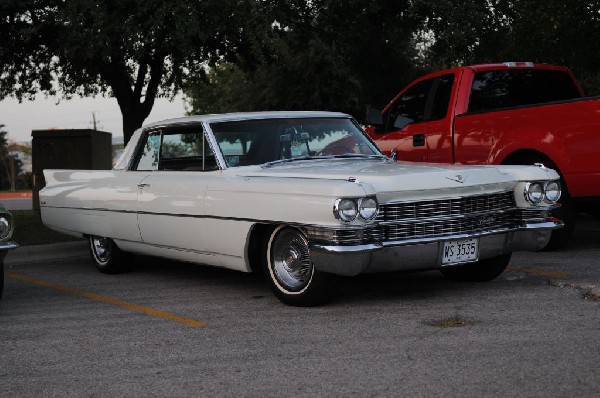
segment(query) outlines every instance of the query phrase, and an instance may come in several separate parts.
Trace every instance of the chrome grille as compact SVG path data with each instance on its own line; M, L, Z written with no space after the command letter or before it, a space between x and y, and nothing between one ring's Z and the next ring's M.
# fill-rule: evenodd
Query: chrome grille
M428 238L451 235L477 233L514 228L518 226L521 218L517 214L513 191L499 193L419 202L406 202L381 205L377 220L383 224L375 228L370 235L382 237L384 241L391 241L420 238Z
M516 208L515 205L513 191L494 194L482 195L458 198L417 202L406 202L381 205L377 220L380 221L401 221L415 219L424 219L459 216L463 215L467 216L471 214L480 213L498 212Z
M513 191L500 193L448 199L416 202L405 202L380 205L380 209L374 226L365 228L337 229L317 232L317 229L309 231L309 235L313 241L326 241L333 244L344 245L350 245L440 237L516 229L522 226L527 219L541 216L540 212L520 209L516 208Z
M476 233L513 228L517 226L516 219L511 211L507 213L488 215L477 217L468 217L451 219L419 221L387 225L375 229L383 229L386 240L391 241L416 238L435 237L447 235L465 234Z

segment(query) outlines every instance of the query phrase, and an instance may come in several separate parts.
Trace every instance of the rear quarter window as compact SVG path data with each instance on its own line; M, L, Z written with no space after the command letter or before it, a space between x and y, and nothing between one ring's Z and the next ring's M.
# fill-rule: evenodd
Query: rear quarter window
M575 83L568 72L556 70L530 69L510 69L503 70L479 72L475 76L472 86L469 107L469 112L478 112L517 107L580 98L581 95Z

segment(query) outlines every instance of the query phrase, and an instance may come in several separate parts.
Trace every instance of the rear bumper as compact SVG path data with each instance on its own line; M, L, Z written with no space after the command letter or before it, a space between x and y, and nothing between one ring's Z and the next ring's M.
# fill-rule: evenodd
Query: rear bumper
M557 220L550 220L544 222L528 224L518 230L502 231L492 231L480 234L456 235L425 239L419 239L397 242L385 242L362 245L334 245L310 244L311 258L316 269L323 272L347 276L352 276L364 273L422 270L441 268L441 261L444 241L474 238L479 238L479 254L478 259L485 259L516 251L534 251L539 250L546 246L553 230L562 227L563 223Z

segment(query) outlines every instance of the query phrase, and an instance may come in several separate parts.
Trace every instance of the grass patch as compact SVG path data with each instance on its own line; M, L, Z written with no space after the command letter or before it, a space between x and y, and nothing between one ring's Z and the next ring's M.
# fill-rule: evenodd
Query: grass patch
M53 231L43 225L39 216L31 210L11 210L15 224L15 230L13 236L13 238L19 245L24 246L48 244L81 240L81 238L77 238Z
M430 326L438 327L443 328L462 327L467 325L467 321L463 319L456 317L450 317L441 320L428 322L427 324Z

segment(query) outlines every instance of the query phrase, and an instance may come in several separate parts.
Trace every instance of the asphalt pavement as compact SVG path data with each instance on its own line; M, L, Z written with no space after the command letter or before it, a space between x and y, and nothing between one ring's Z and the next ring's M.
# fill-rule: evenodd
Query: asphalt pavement
M583 216L568 247L558 252L518 252L513 256L508 271L492 282L480 284L450 282L436 272L363 276L341 279L339 294L333 302L317 308L286 307L273 296L264 280L256 275L137 256L132 272L116 275L101 274L94 269L85 241L22 247L9 253L6 259L6 286L0 305L0 397L219 396L244 397L318 396L345 397L383 396L440 397L596 397L600 396L599 350L600 332L600 303L590 294L600 282L600 220Z

